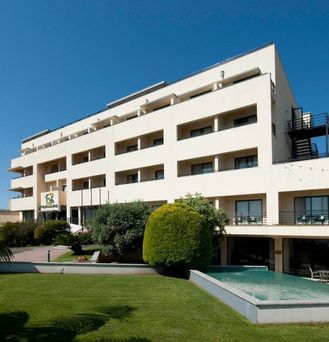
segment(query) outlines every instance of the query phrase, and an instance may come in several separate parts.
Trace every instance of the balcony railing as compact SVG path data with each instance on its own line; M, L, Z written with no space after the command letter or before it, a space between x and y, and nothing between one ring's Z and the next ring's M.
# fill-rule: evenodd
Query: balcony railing
M297 118L293 120L289 120L288 123L288 132L296 131L299 130L310 129L320 127L322 127L329 124L329 114L327 113L323 113L314 115L310 114L305 114L299 118Z
M329 215L328 211L312 211L314 212L306 211L280 211L279 214L279 220L280 224L285 225L329 225Z
M229 219L228 225L263 225L267 223L267 217L266 212L258 212L240 213L242 214L236 213L227 213L226 211L226 214Z

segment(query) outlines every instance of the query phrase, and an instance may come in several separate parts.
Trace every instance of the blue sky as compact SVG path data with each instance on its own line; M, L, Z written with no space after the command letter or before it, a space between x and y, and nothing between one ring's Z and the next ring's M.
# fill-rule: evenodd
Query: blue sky
M275 41L299 105L315 113L328 111L329 47L329 1L278 0L274 1L147 0L70 0L0 0L0 114L2 126L0 137L0 208L6 208L10 197L16 194L7 192L13 174L7 173L12 158L18 155L21 139L48 128L54 128L103 108L106 103L164 79L169 82L224 59L271 41Z

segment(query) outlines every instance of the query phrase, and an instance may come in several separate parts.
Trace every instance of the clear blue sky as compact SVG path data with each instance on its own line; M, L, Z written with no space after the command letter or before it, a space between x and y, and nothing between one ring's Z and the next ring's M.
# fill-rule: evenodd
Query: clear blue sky
M0 106L2 133L0 139L0 208L6 208L9 200L14 194L6 191L10 186L10 179L15 175L7 172L12 158L18 155L21 139L47 128L54 128L103 108L106 103L164 79L169 82L224 59L271 41L276 43L290 81L299 104L315 113L329 110L328 96L329 62L329 1L292 1L260 1L244 0L240 1L152 0L102 0L0 0Z

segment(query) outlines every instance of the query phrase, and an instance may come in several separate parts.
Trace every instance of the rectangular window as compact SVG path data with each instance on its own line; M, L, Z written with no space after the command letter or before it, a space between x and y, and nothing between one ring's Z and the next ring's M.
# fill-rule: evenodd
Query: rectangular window
M252 155L254 156L249 156L237 158L235 158L235 169L240 169L254 167L258 166L258 159L257 155Z
M203 135L209 133L213 132L212 131L212 126L209 126L205 127L197 129L191 130L190 134L192 138L193 137Z
M239 201L235 201L235 224L247 224L258 223L258 224L263 222L262 205L262 200L243 200Z
M164 170L159 170L155 171L155 179L157 180L164 179Z
M319 223L321 224L328 223L329 211L329 196L312 196L308 197L295 197L295 210L294 214L295 218L295 223L310 224L314 224Z
M155 146L162 145L164 141L163 138L157 138L159 139L154 139L153 142L153 146Z
M246 116L248 117L239 118L234 120L234 127L236 127L253 123L257 122L257 115L255 114L256 115Z
M127 147L126 151L129 152L136 151L138 149L138 145L136 144L132 145L127 146Z
M137 174L133 174L127 175L127 183L134 183L138 182L138 174L136 173Z
M209 173L213 172L213 164L212 162L209 162L205 163L195 164L191 166L191 174L194 175L200 174Z

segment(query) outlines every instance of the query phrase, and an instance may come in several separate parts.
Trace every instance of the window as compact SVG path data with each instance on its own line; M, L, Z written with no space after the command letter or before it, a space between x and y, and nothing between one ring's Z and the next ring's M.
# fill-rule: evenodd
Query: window
M154 139L153 142L153 146L155 146L162 145L164 140L162 139L164 138L156 138L158 139Z
M155 171L155 180L165 179L164 178L164 170L159 170Z
M84 181L83 184L83 189L89 189L89 181Z
M236 224L245 224L258 223L262 223L263 219L262 210L262 200L243 200L239 201L235 201L235 217L234 222Z
M248 117L239 118L234 120L234 127L236 127L253 123L257 122L257 115L246 116Z
M89 155L87 155L83 157L82 162L84 163L89 161L88 156Z
M136 173L137 174L133 174L127 175L127 183L134 183L138 182L138 174Z
M254 167L258 166L258 159L257 155L252 155L254 156L249 156L237 158L235 158L235 169L240 169Z
M308 224L315 223L322 223L328 222L329 210L329 196L312 196L308 197L295 197L295 219L296 223L305 223L303 224L310 223Z
M138 149L138 145L136 144L132 145L127 146L127 152L137 151L136 150Z
M191 137L199 136L204 134L211 133L212 131L212 126L209 126L205 127L197 129L191 130Z
M191 166L191 174L194 175L200 174L209 173L213 172L213 164L212 162L209 162L205 163L195 164Z

